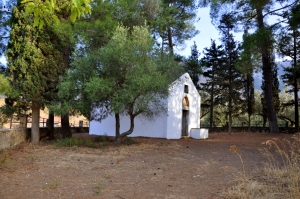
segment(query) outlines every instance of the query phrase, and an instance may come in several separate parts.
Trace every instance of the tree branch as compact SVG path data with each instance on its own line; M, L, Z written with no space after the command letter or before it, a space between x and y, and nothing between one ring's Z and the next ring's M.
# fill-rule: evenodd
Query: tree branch
M2 8L0 11L1 12L7 13L11 14L12 12L5 8Z
M268 15L278 11L281 10L285 9L291 6L292 6L298 2L296 1L292 3L283 7L273 10L263 15L263 17L267 16Z
M0 39L9 38L11 36L7 35L9 36L0 36Z

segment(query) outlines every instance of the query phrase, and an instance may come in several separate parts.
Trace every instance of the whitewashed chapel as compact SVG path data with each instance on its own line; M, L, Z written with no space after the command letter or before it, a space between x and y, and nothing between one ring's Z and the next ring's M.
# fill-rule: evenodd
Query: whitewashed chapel
M130 137L151 137L155 138L178 139L184 136L189 136L198 139L204 139L208 137L208 131L204 129L200 129L200 112L201 98L188 73L183 74L183 75L170 85L170 93L165 102L167 112L159 115L151 121L148 120L142 116L137 116L135 119L135 125L134 130ZM115 136L115 118L113 115L109 115L108 117L100 122L94 120L90 122L89 134L94 135L102 135ZM129 117L125 116L121 116L120 127L120 132L128 131L130 122Z

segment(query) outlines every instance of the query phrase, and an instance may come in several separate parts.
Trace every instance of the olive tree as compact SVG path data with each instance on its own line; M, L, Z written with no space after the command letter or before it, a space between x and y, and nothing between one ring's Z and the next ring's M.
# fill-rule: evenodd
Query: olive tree
M167 96L169 91L168 85L179 76L183 69L173 61L172 57L164 56L157 50L153 49L154 43L147 27L135 26L130 30L125 27L119 26L108 44L101 48L88 53L74 62L74 69L70 70L67 79L60 85L60 95L69 94L71 89L74 94L73 102L80 104L87 103L91 108L98 107L102 113L92 114L91 119L100 120L109 114L114 114L116 119L116 143L120 143L122 138L132 133L134 129L134 120L138 115L142 115L149 119L153 118L164 111L164 100ZM127 131L120 133L120 116L125 115L130 118L130 127ZM79 107L89 107L83 105Z

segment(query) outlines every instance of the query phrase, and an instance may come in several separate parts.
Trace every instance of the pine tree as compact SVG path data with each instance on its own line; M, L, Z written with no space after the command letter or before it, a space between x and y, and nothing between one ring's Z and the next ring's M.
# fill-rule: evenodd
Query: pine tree
M196 43L194 41L194 45L191 48L191 55L185 62L184 69L185 67L186 72L188 72L194 84L199 91L200 88L199 83L199 79L202 72L202 70L199 58L199 52L198 52Z
M288 20L287 26L281 28L280 34L278 38L278 43L279 51L283 56L287 56L291 58L290 65L284 68L285 74L282 76L284 83L292 87L286 92L293 93L294 99L288 103L283 106L289 106L294 105L294 115L295 131L298 132L299 130L299 98L298 94L300 87L299 89L300 65L299 67L300 60L299 56L300 50L300 35L299 26L300 22L296 22L299 20L299 12L295 12L300 10L300 4L291 9L290 14L286 13L286 17L291 20Z
M194 24L193 24L196 18L197 10L196 0L162 0L161 12L158 18L155 22L150 25L154 30L154 34L162 39L161 48L163 52L168 52L172 55L174 55L174 46L178 47L182 45L187 40L195 36L199 32L195 28Z
M253 56L251 51L251 47L247 46L247 41L244 40L248 39L248 32L247 28L244 32L243 39L243 40L246 41L242 43L241 50L242 50L240 58L237 65L238 69L242 73L243 77L243 83L244 87L243 92L242 91L245 104L242 108L243 113L246 113L248 117L247 121L248 125L248 130L250 130L251 122L251 117L253 114L255 110L255 100L254 83L253 72L255 68L254 64Z
M220 103L218 99L216 99L218 86L221 83L217 81L216 77L218 72L217 67L218 69L219 65L223 64L223 59L222 59L224 55L223 46L221 45L217 46L214 40L213 41L212 39L210 48L205 48L203 52L204 56L201 60L201 64L203 68L203 76L205 80L205 82L201 84L201 90L208 93L210 97L207 101L203 101L202 104L205 106L209 107L209 126L210 130L211 130L214 124L214 117L215 119L214 112L214 107L219 103Z
M239 45L234 40L233 36L231 32L234 27L234 21L231 15L223 15L223 16L220 22L219 28L223 36L222 36L221 40L224 46L224 55L223 60L224 60L223 64L219 65L218 70L219 72L216 78L218 83L220 81L219 88L219 94L223 105L226 105L227 109L228 119L228 133L231 134L232 122L232 118L235 117L241 113L240 111L242 107L241 90L243 88L242 79L242 75L239 70L237 70L236 64L238 60L240 54L239 49Z
M298 4L298 0L288 1L277 0L275 1L247 0L237 1L239 2L228 0L199 0L200 6L206 6L210 5L210 13L213 21L217 21L221 17L224 12L233 14L239 21L242 26L247 27L252 27L257 29L253 34L255 39L252 41L256 48L256 51L260 53L261 57L261 62L263 74L263 78L265 82L264 91L268 117L269 125L270 132L279 133L278 125L272 97L272 67L269 59L272 52L274 46L273 33L271 26L267 26L266 18L271 15L277 15L279 16L283 13L289 12L289 9L293 6ZM276 3L282 4L281 8L275 8ZM294 15L298 17L298 14Z

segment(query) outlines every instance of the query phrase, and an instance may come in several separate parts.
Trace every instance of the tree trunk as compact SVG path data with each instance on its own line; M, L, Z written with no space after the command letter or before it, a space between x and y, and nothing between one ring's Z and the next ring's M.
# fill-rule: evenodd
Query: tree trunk
M64 114L66 115L62 115L61 118L62 135L63 138L72 137L72 134L69 123L69 114Z
M10 119L10 129L12 129L12 126L13 114L11 114Z
M120 117L119 113L116 113L115 116L116 124L115 129L116 127L115 131L115 135L116 133L115 140L117 144L120 134Z
M213 117L214 101L214 84L212 84L211 92L210 101L210 122L209 131L212 131L213 123ZM212 79L213 79L212 81L214 82L214 73L213 71ZM213 64L213 68L212 70L214 71L216 66Z
M263 116L263 126L265 129L267 121L267 116Z
M49 113L48 117L47 128L47 135L49 138L50 139L54 139L54 114L50 113Z
M298 132L299 130L299 112L298 95L298 85L297 78L298 77L294 77L293 82L294 91L294 95L295 117L295 131ZM293 33L294 39L294 50L293 54L294 61L293 59L294 70L296 69L297 61L297 43L296 39L297 35L296 36L296 32L294 29ZM296 72L294 71L293 71L294 73ZM295 74L293 75L295 76Z
M228 53L229 57L229 92L228 94L229 98L228 109L229 115L228 113L229 118L228 129L228 133L230 136L232 129L232 101L233 101L232 97L233 91L232 93L233 88L231 87L233 87L232 83L233 81L232 72L233 74L232 69L233 71L232 66L232 62L231 51L230 49ZM228 33L229 35L229 32Z
M61 116L62 136L64 138L68 137L72 137L72 133L70 128L69 119L69 115L68 113L66 114ZM66 69L70 68L69 67L70 61L70 56L71 52L69 43L63 47L63 62Z
M274 107L272 92L272 86L273 82L272 75L272 67L270 63L269 56L268 46L262 44L261 49L262 63L263 67L262 67L264 82L265 80L264 94L265 92L265 100L268 118L269 124L269 131L272 133L279 133L279 129L278 127L276 115ZM258 26L259 30L263 30L265 28L264 25L262 10L261 9L257 9L257 16ZM262 38L260 39L264 39L266 38Z
M31 134L31 142L34 144L38 144L40 139L39 125L40 113L40 107L37 103L33 102L32 103L32 117Z
M295 131L298 132L299 130L299 107L298 100L299 102L298 93L298 87L297 80L295 77L294 82L294 93L295 109Z
M214 109L213 104L213 99L214 101L213 96L213 86L212 84L212 89L210 101L210 124L209 125L210 131L212 131L213 123L213 107Z
M251 116L252 115L248 114L248 129L249 133L251 129Z
M232 99L229 99L228 110L229 108L228 117L229 117L228 124L228 134L230 135L232 131Z
M170 27L168 29L168 35L167 33L168 39L168 40L170 52L171 55L174 55L173 46L172 35L172 31Z
M131 134L133 132L134 128L134 120L135 116L132 114L130 114L130 127L128 131L124 132L118 136L118 138L116 140L116 144L120 144L122 140L122 138L126 137L126 136Z
M247 74L247 79L246 77L247 81L247 105L248 121L248 129L249 133L251 129L251 116L253 112L252 109L252 93L253 89L252 85L253 80L252 75L253 74L252 69L251 70L250 74Z

